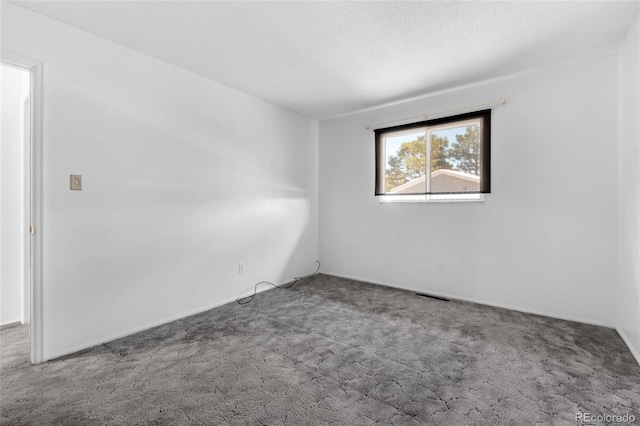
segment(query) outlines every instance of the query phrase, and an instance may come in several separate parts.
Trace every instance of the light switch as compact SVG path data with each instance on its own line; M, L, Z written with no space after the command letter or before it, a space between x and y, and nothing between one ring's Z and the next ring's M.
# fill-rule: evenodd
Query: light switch
M82 175L70 175L70 189L73 190L82 190Z

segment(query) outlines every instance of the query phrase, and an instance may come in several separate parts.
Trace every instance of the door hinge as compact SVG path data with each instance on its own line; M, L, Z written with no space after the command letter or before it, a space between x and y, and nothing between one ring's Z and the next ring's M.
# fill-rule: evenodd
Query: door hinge
M29 231L30 235L34 235L35 231L35 228L32 224L29 228Z

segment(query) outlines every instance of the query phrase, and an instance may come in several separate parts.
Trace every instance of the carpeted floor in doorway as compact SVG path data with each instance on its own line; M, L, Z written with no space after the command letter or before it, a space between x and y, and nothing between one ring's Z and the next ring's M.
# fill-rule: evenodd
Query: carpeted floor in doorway
M288 290L275 290L260 294L245 307L234 303L34 367L27 362L27 328L20 326L1 329L0 423L4 425L207 425L238 424L261 425L381 424L486 425L540 424L576 425L576 412L636 416L635 424L640 424L640 367L614 330L456 301L446 302L418 296L410 292L317 274Z

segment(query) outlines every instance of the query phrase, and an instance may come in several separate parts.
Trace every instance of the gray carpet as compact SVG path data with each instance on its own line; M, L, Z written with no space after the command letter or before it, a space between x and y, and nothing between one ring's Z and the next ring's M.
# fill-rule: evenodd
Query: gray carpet
M337 424L354 425L383 424L484 425L557 424L576 425L575 413L634 415L640 425L640 368L614 330L456 301L444 302L418 296L414 293L317 274L288 290L275 290L260 294L246 306L231 304L35 367L27 362L27 329L22 325L1 330L1 424L14 425L102 425Z

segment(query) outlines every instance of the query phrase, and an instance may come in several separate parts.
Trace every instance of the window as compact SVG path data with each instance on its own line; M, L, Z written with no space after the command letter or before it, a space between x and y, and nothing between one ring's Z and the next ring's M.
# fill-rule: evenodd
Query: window
M490 119L491 109L465 114L376 130L376 196L383 196L383 201L446 201L481 200L482 194L490 193Z

